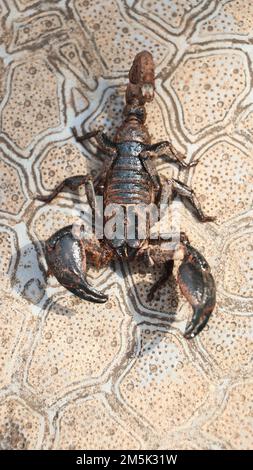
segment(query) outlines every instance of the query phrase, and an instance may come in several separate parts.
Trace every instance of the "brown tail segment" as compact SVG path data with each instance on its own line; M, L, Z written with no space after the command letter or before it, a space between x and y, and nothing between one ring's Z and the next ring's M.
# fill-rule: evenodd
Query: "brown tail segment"
M153 58L151 53L147 51L142 51L136 55L130 70L129 73L129 81L126 92L126 104L133 104L134 101L136 104L143 105L147 102L151 102L154 96L155 84L155 68Z

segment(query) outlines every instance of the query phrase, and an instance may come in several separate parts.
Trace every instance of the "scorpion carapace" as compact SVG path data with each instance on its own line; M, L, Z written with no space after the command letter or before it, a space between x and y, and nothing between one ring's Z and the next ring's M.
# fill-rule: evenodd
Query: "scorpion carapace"
M129 81L126 91L126 102L123 112L123 120L112 140L100 129L78 136L74 128L73 133L77 141L82 144L88 139L95 138L97 145L106 157L103 171L94 179L88 174L68 177L49 195L36 197L41 201L49 203L64 187L74 190L83 185L86 190L87 200L92 209L96 209L96 195L103 196L104 224L111 218L105 215L109 204L120 206L124 212L122 236L108 237L105 233L98 239L93 233L91 237L81 237L86 232L84 223L78 227L68 226L59 230L45 242L45 254L48 266L48 273L55 276L64 287L82 299L98 303L107 302L107 295L97 290L89 284L86 278L86 258L98 268L108 264L114 259L129 260L142 257L144 261L154 264L162 264L164 269L162 276L152 287L148 295L150 301L154 294L172 275L173 267L173 251L168 245L168 241L161 238L152 239L149 228L144 237L130 236L125 229L126 219L125 213L128 208L152 204L158 205L166 199L169 204L177 194L190 203L200 222L207 222L215 219L204 214L193 190L179 180L160 177L153 163L155 156L167 158L186 170L197 162L185 163L185 156L178 152L168 140L152 144L149 132L145 124L146 116L145 103L153 100L155 89L155 72L152 55L147 51L141 51L135 58L129 73ZM192 307L193 315L184 332L185 338L192 338L202 330L215 306L215 283L208 264L202 255L192 246L184 233L179 233L178 243L182 256L177 278L181 291Z

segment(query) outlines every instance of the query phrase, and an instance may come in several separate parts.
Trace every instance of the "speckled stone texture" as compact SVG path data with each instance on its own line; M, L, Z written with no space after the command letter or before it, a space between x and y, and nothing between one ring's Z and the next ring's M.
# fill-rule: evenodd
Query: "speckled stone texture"
M1 115L0 152L0 273L1 277L0 344L0 448L6 449L247 449L252 448L252 340L253 268L252 173L253 133L252 46L253 8L251 0L95 0L0 0L0 111ZM200 159L200 163L189 171L178 172L176 167L157 159L157 166L161 174L178 177L195 189L206 212L218 216L214 223L201 224L180 203L181 225L193 243L208 259L216 279L218 295L217 305L208 325L196 339L187 342L182 335L191 310L172 278L150 304L146 299L148 288L159 275L159 270L136 263L96 271L89 268L89 277L95 286L110 293L109 301L103 305L88 304L70 294L52 277L46 285L43 241L57 229L75 220L79 201L85 201L84 193L62 193L48 207L32 198L37 193L46 194L65 177L90 171L95 175L103 164L103 157L90 141L83 150L74 140L70 128L75 125L79 132L103 125L111 137L121 118L128 69L135 55L145 48L153 53L157 73L155 101L147 106L149 128L154 142L168 138L189 159Z

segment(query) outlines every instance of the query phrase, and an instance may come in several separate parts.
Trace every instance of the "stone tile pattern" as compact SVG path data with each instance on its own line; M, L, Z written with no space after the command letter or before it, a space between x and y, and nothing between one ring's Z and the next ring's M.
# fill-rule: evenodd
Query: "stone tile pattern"
M16 0L12 13L6 0L0 0L1 41L0 56L0 171L0 236L1 266L0 361L0 449L118 448L155 449L252 449L252 315L253 293L252 259L253 237L252 206L252 155L253 148L252 103L252 6L243 0L203 1L139 1L72 0L48 2L25 0ZM160 273L157 268L148 269L135 263L122 275L120 266L99 271L89 270L92 282L110 293L110 301L101 307L86 303L68 293L52 278L46 283L43 256L43 240L60 227L74 220L78 194L62 193L48 208L32 198L35 193L46 193L67 176L90 171L94 174L101 168L103 159L91 141L83 150L74 140L69 127L88 130L102 124L111 136L120 119L128 68L135 54L145 47L152 51L157 67L157 92L154 104L148 106L148 125L154 140L170 138L176 147L200 163L192 171L179 174L176 168L159 160L156 166L167 176L174 174L194 187L206 211L217 216L216 223L202 225L180 205L182 225L195 245L208 259L216 279L218 294L217 306L209 323L201 335L191 342L184 340L182 333L191 310L176 288L175 280L170 281L150 304L146 300L147 289ZM84 194L80 192L80 201L85 202Z

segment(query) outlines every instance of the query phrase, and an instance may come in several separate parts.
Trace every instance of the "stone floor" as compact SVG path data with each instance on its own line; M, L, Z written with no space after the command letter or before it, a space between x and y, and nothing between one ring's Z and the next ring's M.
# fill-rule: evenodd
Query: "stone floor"
M15 449L93 449L244 449L252 447L252 316L253 288L252 265L253 230L252 211L253 93L252 87L253 21L253 3L249 0L110 0L50 0L0 0L0 82L1 142L0 179L1 221L0 234L1 305L0 322L1 334L0 447ZM74 141L70 127L89 130L103 124L111 136L120 119L128 70L135 54L143 49L151 50L157 67L156 101L148 107L148 125L154 141L167 138L190 159L201 159L197 167L179 174L176 167L157 160L159 172L168 176L173 174L194 187L206 212L218 216L215 223L201 224L180 204L181 224L193 243L208 259L216 279L218 294L217 306L208 325L196 339L188 341L181 335L192 310L179 292L174 279L166 285L151 303L146 301L147 290L159 273L159 269L149 269L137 263L88 272L93 283L110 294L110 300L102 306L86 303L68 293L52 277L46 286L42 243L51 233L75 219L78 208L78 195L64 192L48 207L32 198L37 193L46 194L66 176L91 171L95 174L104 163L92 141L83 149ZM81 191L80 201L86 201Z

